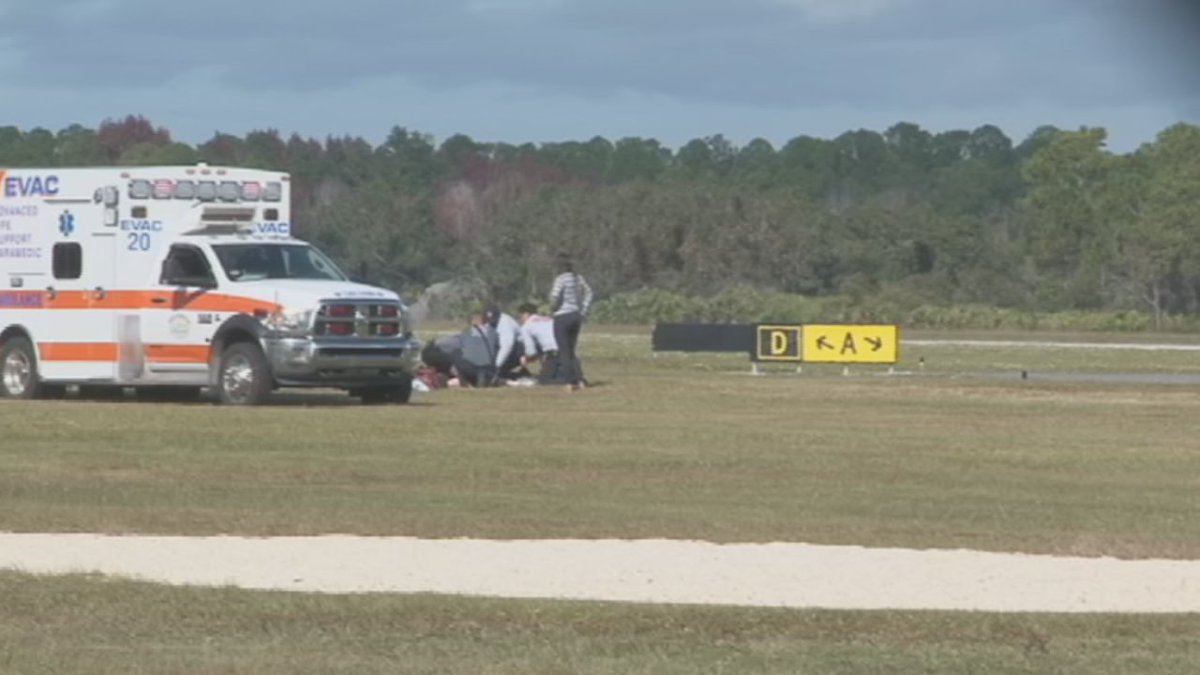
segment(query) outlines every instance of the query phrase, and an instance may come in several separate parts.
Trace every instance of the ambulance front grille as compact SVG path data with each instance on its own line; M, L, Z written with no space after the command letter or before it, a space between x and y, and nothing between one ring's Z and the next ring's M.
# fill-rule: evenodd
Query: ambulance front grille
M314 323L314 335L321 337L337 337L375 339L400 337L402 333L402 313L398 304L394 303L334 301L322 303Z

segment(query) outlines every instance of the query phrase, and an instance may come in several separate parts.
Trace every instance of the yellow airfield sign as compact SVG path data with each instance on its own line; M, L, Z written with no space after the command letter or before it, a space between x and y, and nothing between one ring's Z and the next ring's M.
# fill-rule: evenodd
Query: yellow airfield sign
M804 325L802 332L802 358L805 363L897 363L899 356L899 325Z

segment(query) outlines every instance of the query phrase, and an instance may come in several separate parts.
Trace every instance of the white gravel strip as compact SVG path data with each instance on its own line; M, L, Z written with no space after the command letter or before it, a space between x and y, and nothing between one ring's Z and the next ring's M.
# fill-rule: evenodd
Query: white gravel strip
M42 574L89 572L170 584L331 593L431 593L502 597L807 608L974 610L996 612L1056 612L1149 613L1200 612L1200 561L1073 558L951 550L877 549L785 543L723 545L693 541L647 540L541 540L537 541L437 540L343 536L256 538L0 533L0 568Z

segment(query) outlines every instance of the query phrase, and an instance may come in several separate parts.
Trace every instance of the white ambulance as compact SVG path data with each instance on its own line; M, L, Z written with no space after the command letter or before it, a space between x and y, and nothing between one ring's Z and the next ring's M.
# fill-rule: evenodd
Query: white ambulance
M258 404L276 387L328 387L344 389L368 402L407 402L421 345L412 336L407 309L394 292L353 282L316 248L291 236L290 185L287 173L201 165L158 167L0 170L0 395L16 398L54 397L73 385L100 391L131 388L144 397L194 398L206 387L227 404Z

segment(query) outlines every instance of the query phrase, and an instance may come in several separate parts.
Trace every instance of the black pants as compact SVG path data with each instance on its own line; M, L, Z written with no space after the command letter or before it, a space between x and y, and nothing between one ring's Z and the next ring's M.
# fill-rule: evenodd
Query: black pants
M454 355L452 359L454 368L463 386L481 387L496 386L496 371L494 366L490 364L485 366L470 362L460 355Z
M582 316L576 312L553 316L555 339L558 345L559 379L566 384L577 384L583 379L582 368L577 356L577 346L582 325Z
M499 367L499 376L503 379L516 379L522 377L527 376L528 372L521 363L521 359L524 355L524 348L521 342L517 341L503 364Z
M561 374L559 356L557 352L545 352L540 355L541 363L537 379L538 385L550 385L565 384L565 382L559 378Z

